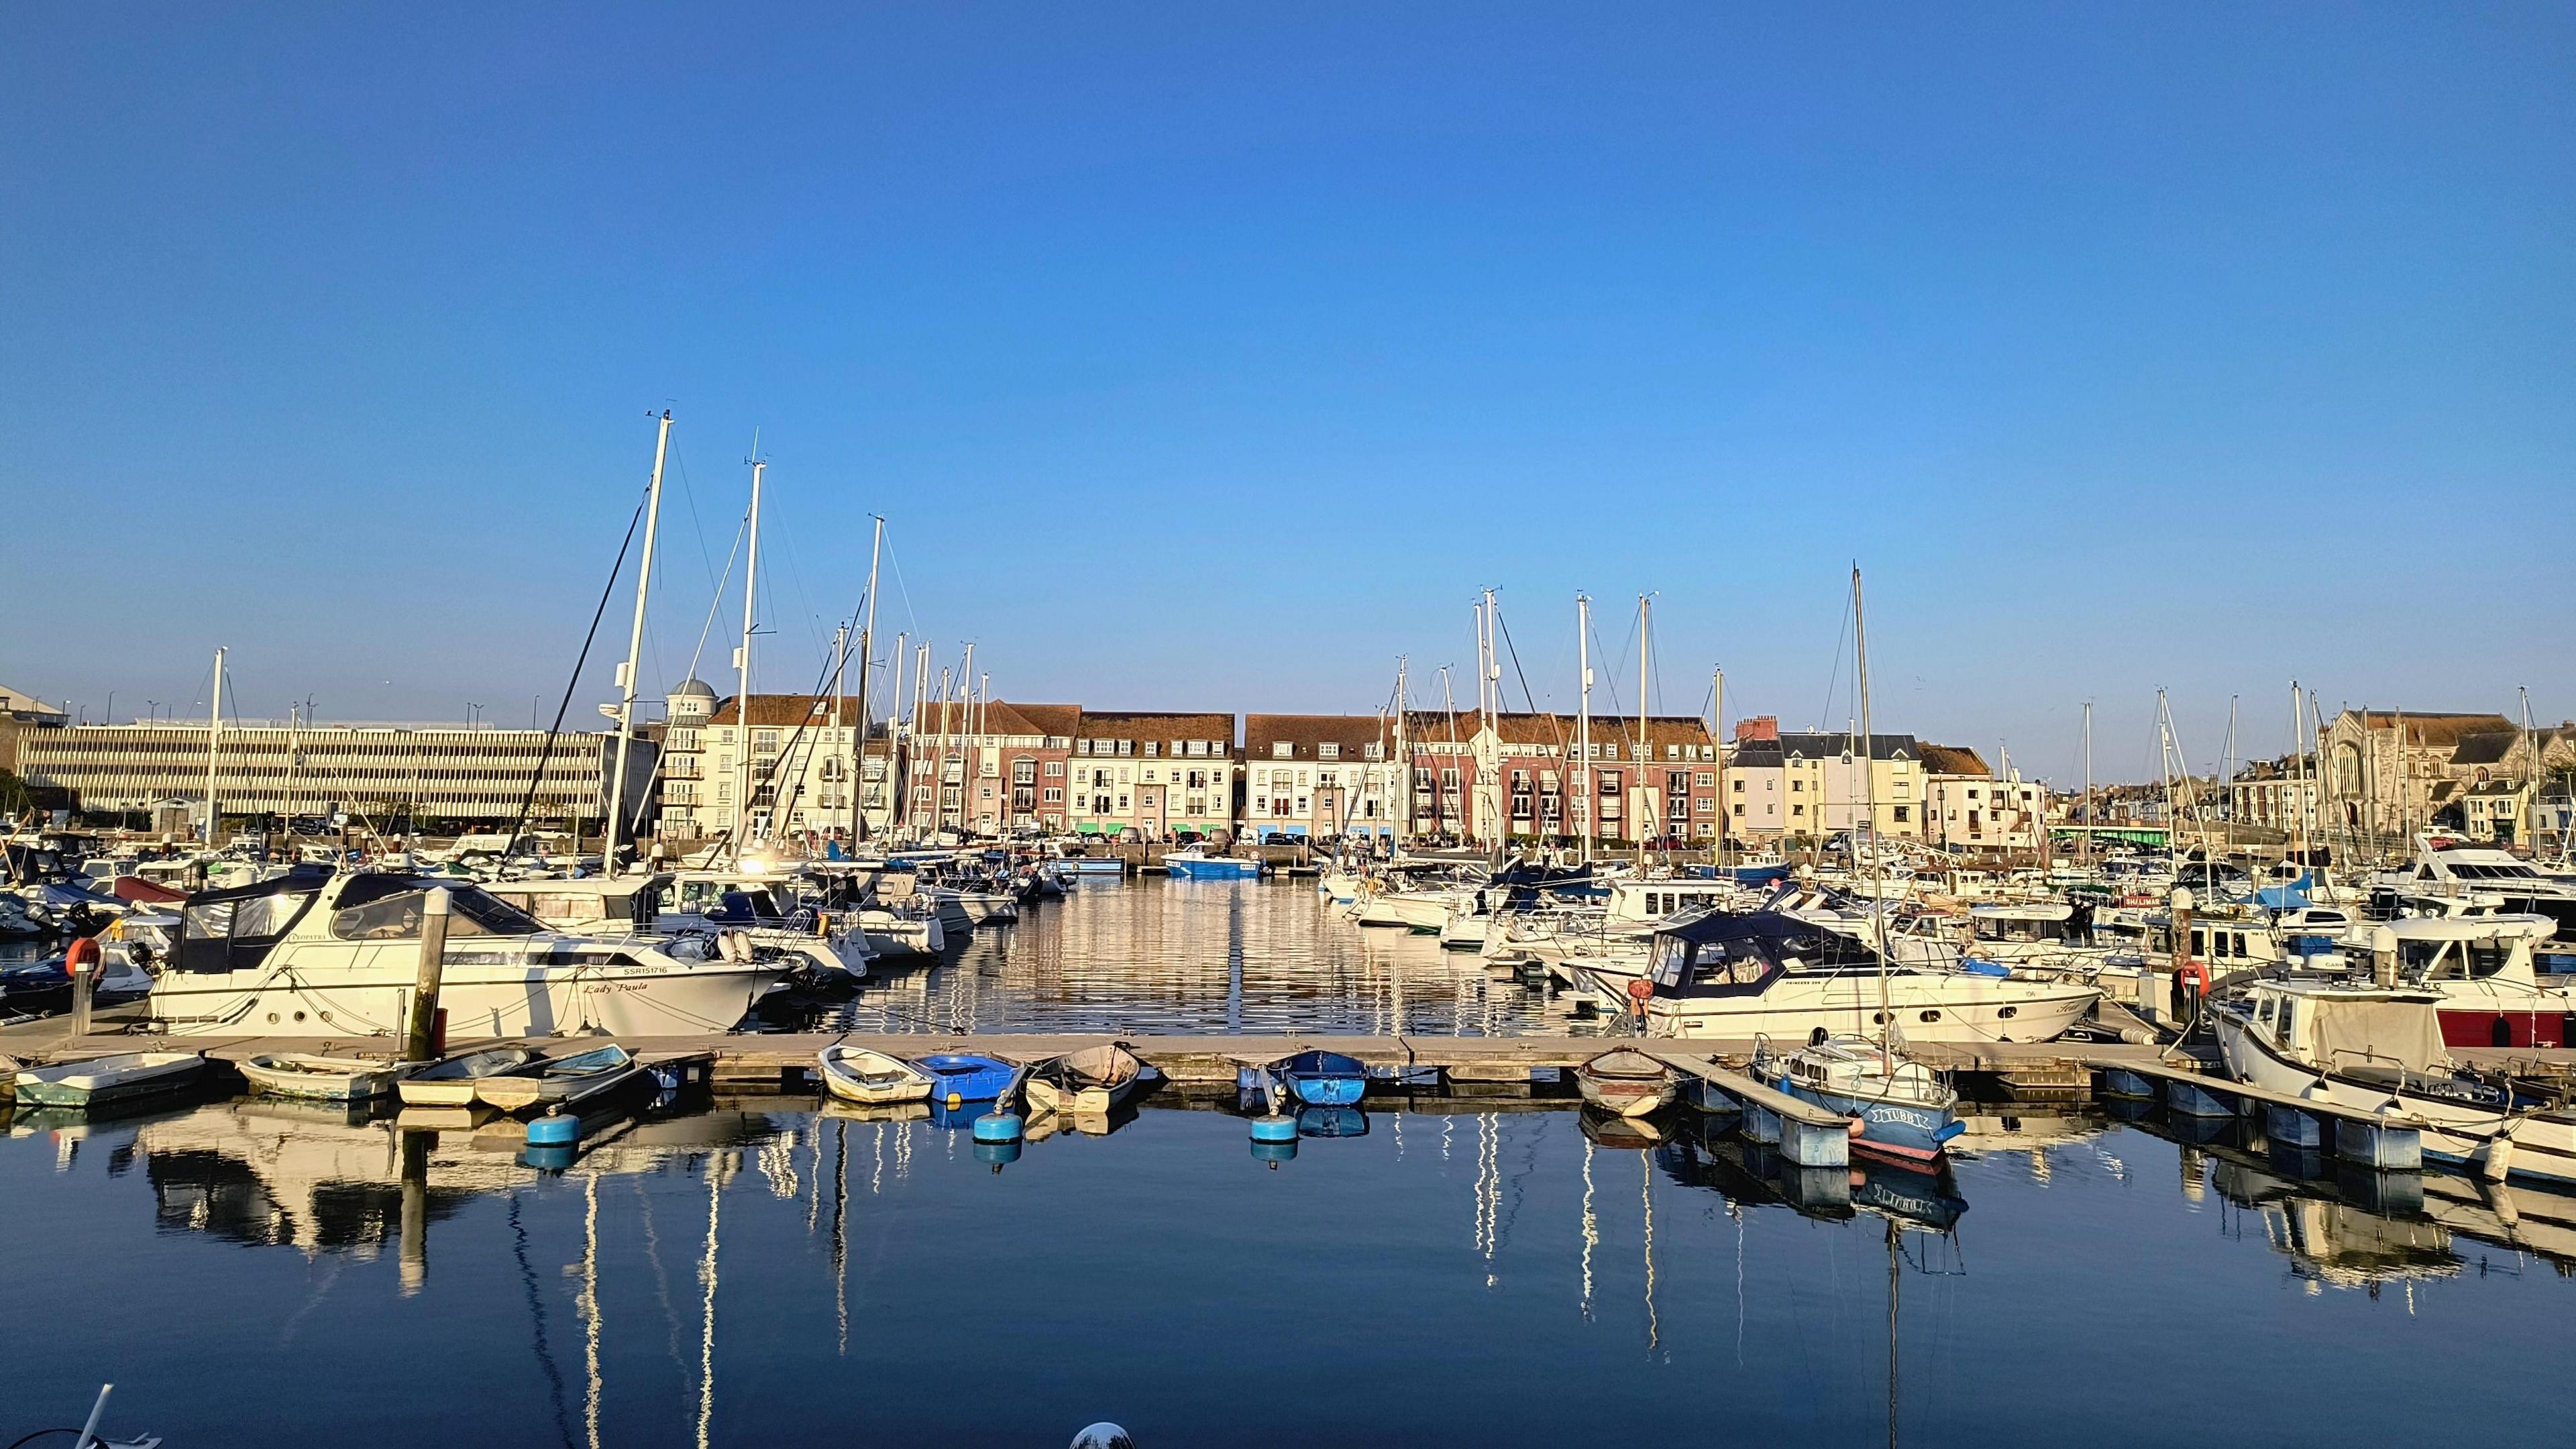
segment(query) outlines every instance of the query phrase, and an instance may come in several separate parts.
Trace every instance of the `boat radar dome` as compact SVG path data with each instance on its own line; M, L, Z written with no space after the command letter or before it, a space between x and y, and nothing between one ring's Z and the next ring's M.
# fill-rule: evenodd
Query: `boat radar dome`
M1133 1440L1126 1430L1114 1423L1102 1422L1087 1426L1075 1436L1069 1449L1135 1449Z
M704 723L713 716L718 700L716 692L708 685L692 677L684 680L672 689L666 698L667 717L672 722Z

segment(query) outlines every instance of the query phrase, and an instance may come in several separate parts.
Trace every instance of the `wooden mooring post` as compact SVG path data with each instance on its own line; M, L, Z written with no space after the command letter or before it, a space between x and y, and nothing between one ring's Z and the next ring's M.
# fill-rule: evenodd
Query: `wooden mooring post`
M442 981L444 951L451 911L451 895L444 887L427 890L424 900L418 972L404 1037L404 1060L419 1062L431 1060L436 1046L438 1005Z

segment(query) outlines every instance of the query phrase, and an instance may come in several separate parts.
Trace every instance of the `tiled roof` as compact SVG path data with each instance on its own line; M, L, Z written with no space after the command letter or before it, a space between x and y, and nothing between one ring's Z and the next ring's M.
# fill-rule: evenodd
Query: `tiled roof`
M1781 743L1784 754L1792 758L1816 759L1840 756L1851 751L1857 736L1851 732L1782 732ZM1883 760L1920 759L1921 747L1911 734L1874 734L1869 737L1872 758Z
M2368 729L2395 729L2401 720L2404 727L2403 740L2410 746L2452 746L2469 734L2513 730L2513 723L2501 714L2462 712L2421 712L2398 710L2363 710L2355 712Z
M1728 758L1733 767L1750 769L1777 768L1784 766L1783 748L1775 738L1738 741Z
M754 694L751 698L749 723L755 727L794 726L810 723L821 727L830 724L832 700L831 696ZM718 704L710 722L717 725L737 725L741 723L739 700L737 696L726 698ZM859 705L855 696L843 696L842 719L845 726L859 718Z
M1248 758L1259 760L1278 758L1274 746L1283 741L1292 747L1287 759L1316 759L1316 746L1327 742L1338 746L1342 758L1363 758L1366 746L1379 743L1391 751L1393 742L1393 722L1374 715L1301 715L1251 714L1244 717L1244 746Z
M1505 744L1573 745L1578 733L1578 720L1574 715L1507 711L1496 718L1496 736ZM1474 711L1462 711L1456 716L1454 733L1447 713L1414 712L1407 728L1413 741L1460 743L1471 742L1481 725ZM1645 724L1649 746L1716 743L1704 719L1697 716L1649 716ZM1636 740L1637 722L1632 716L1597 714L1591 720L1591 739L1597 744Z
M1080 717L1078 736L1093 739L1130 739L1140 741L1204 740L1221 743L1231 751L1235 732L1232 714L1125 711L1084 711Z
M1925 743L1920 745L1922 763L1927 774L1957 777L1991 777L1992 772L1976 750L1970 747L1957 747Z

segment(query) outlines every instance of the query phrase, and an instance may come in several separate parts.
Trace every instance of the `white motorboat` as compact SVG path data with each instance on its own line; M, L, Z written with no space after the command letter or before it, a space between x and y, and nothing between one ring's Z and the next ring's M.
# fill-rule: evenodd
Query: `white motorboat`
M2536 969L2536 949L2555 935L2555 921L2541 915L2491 915L2399 920L2346 937L2346 946L2361 951L2382 943L2396 950L2399 981L2433 991L2440 999L2435 1008L2445 1046L2552 1047L2576 1045L2567 1028L2576 1017L2576 978L2555 974L2545 981Z
M2053 1040L2085 1015L2101 993L2085 982L2016 979L1997 970L1949 969L1881 963L1865 943L1779 913L1759 912L1745 917L1696 917L1656 932L1645 973L1645 1014L1650 1035L1739 1041L1809 1039L1820 1029L1829 1037L1871 1037L1892 1023L1906 1041L1928 1043L2039 1042ZM1614 998L1629 994L1622 981L1600 987Z
M556 930L604 939L623 939L646 935L714 941L730 934L757 951L798 958L816 977L863 979L872 953L864 932L848 922L801 906L783 877L736 872L696 871L557 879L527 879L484 883L483 889Z
M335 1102L366 1102L393 1092L400 1069L397 1065L352 1058L297 1054L261 1054L244 1059L236 1065L254 1094L310 1101Z
M95 1109L183 1090L197 1081L206 1068L206 1060L200 1052L149 1051L110 1055L75 1063L20 1069L13 1080L16 1099L21 1105L73 1107Z
M843 1101L865 1104L883 1104L927 1100L936 1085L935 1079L921 1068L889 1054L846 1045L833 1045L818 1053L818 1074L828 1095Z
M2364 979L2257 980L2241 998L2219 1003L2212 1013L2228 1074L2251 1085L2423 1124L2420 1148L2427 1159L2482 1166L2490 1178L2519 1175L2576 1183L2576 1106L2525 1102L2507 1087L2461 1071L2443 1049L2437 1015L2441 993L2417 987L2380 985Z
M272 1034L319 1037L391 1037L403 1030L418 972L427 891L445 889L452 904L439 1003L454 1037L519 1037L586 1032L626 1036L691 1035L731 1029L762 995L796 969L799 959L749 949L693 960L679 942L648 936L604 938L554 933L520 910L462 882L399 874L361 873L337 876L302 870L244 887L199 893L182 908L181 938L148 998L149 1015L167 1034Z
M2501 908L2509 913L2545 915L2554 922L2556 930L2576 939L2576 885L2541 871L2507 851L2430 836L2418 836L2414 860L2405 869L2381 877L2373 883L2379 887L2400 889L2419 895L2489 895L2501 897Z

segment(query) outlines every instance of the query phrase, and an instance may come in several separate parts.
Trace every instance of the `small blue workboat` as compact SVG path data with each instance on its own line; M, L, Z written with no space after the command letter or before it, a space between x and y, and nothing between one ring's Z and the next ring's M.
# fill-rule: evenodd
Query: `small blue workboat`
M1008 1086L1017 1069L1014 1065L989 1056L966 1054L937 1054L918 1059L914 1064L933 1078L934 1084L929 1095L934 1107L950 1104L994 1100Z
M1266 1069L1286 1082L1289 1090L1301 1104L1314 1107L1347 1106L1358 1103L1366 1092L1367 1066L1353 1057L1329 1052L1309 1050L1277 1060Z
M1888 1047L1862 1039L1842 1038L1818 1042L1778 1058L1764 1051L1755 1058L1753 1075L1782 1091L1852 1120L1852 1147L1921 1171L1934 1170L1951 1139L1966 1129L1955 1115L1957 1096L1939 1074Z
M1258 878L1261 869L1258 861L1220 855L1211 855L1196 846L1164 854L1160 858L1170 877L1177 879L1216 880L1253 880Z

